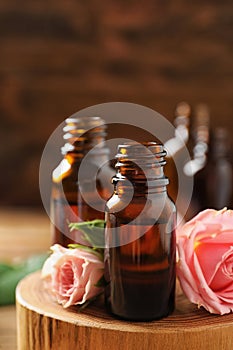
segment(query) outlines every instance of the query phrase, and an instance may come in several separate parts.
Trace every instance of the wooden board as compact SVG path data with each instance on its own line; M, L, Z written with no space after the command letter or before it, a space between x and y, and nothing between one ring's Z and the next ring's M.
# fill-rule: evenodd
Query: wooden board
M55 302L45 289L40 278L40 271L28 276L20 282L16 290L17 306L17 333L18 350L57 350L61 349L96 350L185 350L233 350L233 314L222 316L212 315L202 309L199 310L184 297L179 289L177 293L176 310L172 315L159 321L147 322L128 322L115 319L105 311L103 300L101 298L81 312L75 306L65 310Z

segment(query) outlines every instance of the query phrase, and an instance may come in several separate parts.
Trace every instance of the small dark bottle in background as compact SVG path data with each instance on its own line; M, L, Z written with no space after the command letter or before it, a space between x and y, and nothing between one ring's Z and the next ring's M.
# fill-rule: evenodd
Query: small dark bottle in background
M202 103L196 106L194 110L193 117L193 123L191 131L192 141L193 144L191 153L192 159L190 160L184 165L183 170L185 176L193 177L193 191L190 206L186 216L186 220L189 220L201 210L205 207L206 199L206 183L207 185L206 168L210 153L210 112L208 106Z
M176 202L178 191L179 184L177 171L176 166L182 167L187 160L187 151L190 147L190 135L191 113L191 106L186 102L184 101L177 104L175 110L175 116L173 124L175 128L174 131L174 137L165 142L164 147L167 152L167 156L166 159L167 163L164 171L166 176L171 180L168 187L168 192L173 201ZM184 150L186 147L186 151Z
M205 184L205 188L202 188L202 197L199 203L199 209L201 210L209 208L213 208L219 210L225 207L232 208L233 179L233 171L232 164L230 158L230 153L231 149L228 131L224 128L219 127L213 130L210 141L210 148L206 165L202 172L199 174L197 174L196 181L196 191L201 191L201 182Z
M193 158L191 162L192 175L194 176L194 183L193 194L190 209L191 216L187 219L189 219L203 210L210 208L219 210L225 207L232 208L233 176L232 163L230 158L231 146L228 132L224 127L211 128L208 108L204 104L197 106L195 123L193 131L194 145L193 154Z

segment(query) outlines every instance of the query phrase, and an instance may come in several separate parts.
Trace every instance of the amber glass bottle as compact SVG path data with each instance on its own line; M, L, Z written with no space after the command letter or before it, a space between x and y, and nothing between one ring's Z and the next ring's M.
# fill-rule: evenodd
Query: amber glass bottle
M176 211L174 203L168 198L166 188L168 181L163 172L163 167L165 163L164 157L166 153L162 145L152 142L142 144L135 143L120 145L118 149L116 168L117 172L113 179L114 187L114 193L106 205L106 223L105 276L108 283L106 290L106 304L110 312L121 318L138 321L158 319L166 316L172 312L174 308L175 282L175 237Z
M227 129L218 127L212 131L210 137L209 150L207 160L205 166L200 171L195 174L194 181L193 203L197 206L194 207L196 210L195 214L202 210L209 208L213 208L219 210L225 207L232 208L231 198L233 191L233 171L231 161L230 163L231 146Z
M176 166L182 167L187 160L187 154L184 150L185 146L188 150L190 141L190 125L191 109L190 105L186 102L181 102L177 104L175 111L174 127L175 127L174 133L174 137L169 140L163 145L167 152L167 164L165 170L165 174L168 178L173 180L168 187L168 191L169 195L175 203L177 198L178 190L178 176Z
M80 232L70 232L68 225L71 222L83 221L97 219L104 219L104 210L105 202L110 196L112 192L111 178L113 175L113 170L108 163L109 152L104 143L106 135L106 127L103 120L98 117L91 117L75 118L71 117L66 119L66 124L64 128L64 139L66 142L62 148L63 160L53 172L52 177L51 210L52 232L52 243L58 243L66 247L70 243L81 243ZM81 176L79 172L82 163L82 171Z
M193 177L194 186L193 187L193 192L189 210L186 216L186 220L190 220L193 216L197 215L200 211L208 208L207 201L208 203L206 188L207 190L207 182L208 182L206 174L207 168L207 164L210 158L210 114L208 106L202 103L197 105L194 111L192 132L193 144L192 155L192 159L185 164L183 168L185 176ZM211 205L208 207L213 207L213 203L209 203ZM210 190L213 191L213 188ZM214 172L211 176L213 176Z

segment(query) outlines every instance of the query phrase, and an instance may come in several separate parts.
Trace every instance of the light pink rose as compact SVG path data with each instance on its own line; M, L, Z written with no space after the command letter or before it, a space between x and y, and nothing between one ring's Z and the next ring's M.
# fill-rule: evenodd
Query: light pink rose
M221 314L225 314L233 311L233 210L229 210L225 209L218 211L210 209L203 211L183 226L177 233L177 243L179 259L177 265L177 274L183 291L191 302L203 307L211 313Z
M42 278L45 280L50 291L55 294L58 302L66 308L72 305L82 304L93 297L99 294L103 291L103 288L96 285L103 275L104 264L101 258L93 253L80 249L71 249L65 248L57 244L51 246L52 254L45 262L42 269Z

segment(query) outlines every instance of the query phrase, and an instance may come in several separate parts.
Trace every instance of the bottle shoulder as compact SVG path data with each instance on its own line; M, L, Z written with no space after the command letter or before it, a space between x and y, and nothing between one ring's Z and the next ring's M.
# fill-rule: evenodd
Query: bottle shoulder
M111 198L107 201L106 206L106 212L112 214L116 215L118 217L124 218L124 220L131 220L141 215L144 219L153 219L156 217L162 217L166 218L173 214L176 215L176 209L175 205L171 199L166 195L162 196L144 197L123 198L114 193Z
M52 179L53 183L59 183L65 180L66 179L73 177L77 178L77 163L75 166L75 164L70 162L65 158L61 160L61 161L55 169L53 170L52 175Z

